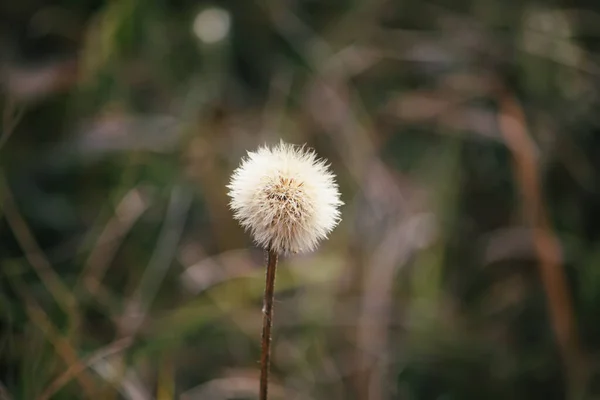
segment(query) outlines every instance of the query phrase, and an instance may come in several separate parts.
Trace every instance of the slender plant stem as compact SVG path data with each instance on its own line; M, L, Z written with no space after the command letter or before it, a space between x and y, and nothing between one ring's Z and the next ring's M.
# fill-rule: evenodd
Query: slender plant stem
M268 383L270 366L271 346L271 332L273 316L274 291L278 254L270 248L267 252L267 262L266 283L263 304L263 327L262 336L261 359L260 393L259 400L267 400L268 396Z

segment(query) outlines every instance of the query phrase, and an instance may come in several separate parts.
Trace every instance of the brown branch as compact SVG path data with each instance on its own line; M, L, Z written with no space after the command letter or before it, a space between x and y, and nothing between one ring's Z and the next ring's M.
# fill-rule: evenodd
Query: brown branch
M268 396L268 384L270 364L271 348L271 342L272 338L271 333L273 318L274 289L275 285L276 270L278 258L278 254L271 249L267 251L267 260L266 282L263 305L263 324L261 354L260 396L259 397L260 400L267 400Z

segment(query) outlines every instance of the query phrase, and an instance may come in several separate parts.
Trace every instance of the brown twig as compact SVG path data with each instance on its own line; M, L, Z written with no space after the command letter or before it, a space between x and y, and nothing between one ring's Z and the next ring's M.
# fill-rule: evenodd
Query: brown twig
M259 397L260 400L267 400L268 394L268 382L270 365L271 347L271 333L273 318L274 289L275 285L276 270L278 258L278 254L270 248L267 252L267 262L266 283L263 304L263 324L261 354L260 396Z

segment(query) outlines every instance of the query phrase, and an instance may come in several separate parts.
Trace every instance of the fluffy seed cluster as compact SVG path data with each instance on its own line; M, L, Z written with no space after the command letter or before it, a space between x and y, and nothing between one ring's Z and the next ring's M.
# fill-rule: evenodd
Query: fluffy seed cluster
M334 175L330 170L325 160L318 159L314 151L281 142L272 148L262 147L254 152L250 152L233 173L229 184L230 208L234 211L234 216L246 230L250 231L256 243L263 248L270 248L281 254L305 252L314 250L320 241L325 238L340 221L340 214L338 207L342 204Z

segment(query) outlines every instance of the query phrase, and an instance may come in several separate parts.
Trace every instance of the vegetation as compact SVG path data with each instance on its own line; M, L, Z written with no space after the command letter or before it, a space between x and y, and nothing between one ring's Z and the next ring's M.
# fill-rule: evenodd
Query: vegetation
M591 1L408 0L404 1L257 1L27 0L0 3L0 344L0 399L256 399L258 394L262 300L265 266L262 250L254 247L229 211L226 184L245 152L265 143L306 143L333 165L344 203L341 224L313 255L281 257L277 274L274 335L269 393L272 399L593 399L600 395L600 192L599 3Z

